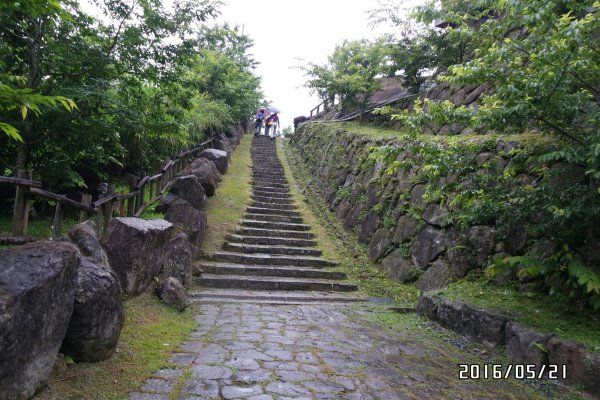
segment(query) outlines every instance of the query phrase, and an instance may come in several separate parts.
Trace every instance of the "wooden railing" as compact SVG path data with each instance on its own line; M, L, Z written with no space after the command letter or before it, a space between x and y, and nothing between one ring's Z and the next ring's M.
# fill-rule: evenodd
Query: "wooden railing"
M328 101L324 101L319 104L311 110L310 111L310 118L315 118L319 116L321 114L326 113L332 109L334 107L340 104L339 97L340 96L335 96Z
M16 186L11 232L13 237L24 237L27 233L29 212L34 196L50 199L56 202L53 226L53 236L56 240L61 236L65 207L71 207L79 210L79 221L82 222L92 217L96 218L96 226L99 234L103 233L110 222L115 211L122 216L141 216L147 206L155 201L160 197L177 174L187 167L192 160L196 158L201 151L212 146L213 139L201 143L195 148L188 150L173 158L167 158L161 168L154 176L144 176L131 186L128 193L115 193L115 186L109 184L107 194L92 203L92 195L83 193L81 202L70 199L65 196L47 191L42 188L42 182L32 179L31 171L19 170L16 178L0 176L0 183Z

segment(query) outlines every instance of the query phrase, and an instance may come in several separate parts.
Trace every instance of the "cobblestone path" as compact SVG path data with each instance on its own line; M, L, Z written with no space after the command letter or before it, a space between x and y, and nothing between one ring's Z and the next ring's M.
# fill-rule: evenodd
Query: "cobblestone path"
M211 399L378 399L527 399L544 398L525 385L514 381L494 380L458 380L458 363L482 363L481 359L440 338L440 334L427 330L427 323L415 324L416 316L408 316L406 325L389 329L383 324L375 324L372 319L379 307L369 303L345 304L312 304L276 305L241 302L231 303L203 304L197 317L198 327L191 337L171 359L173 367L159 371L144 384L142 392L131 395L130 400L160 400L175 399L188 400Z
M520 382L499 380L458 380L459 363L484 363L478 352L462 350L459 337L440 329L412 314L392 314L382 306L346 293L355 289L354 285L344 282L345 274L329 269L335 263L321 258L307 226L303 224L289 193L282 166L277 159L274 144L265 138L256 138L253 147L253 203L237 232L229 236L223 251L202 262L201 284L208 287L195 294L198 326L191 336L170 359L171 366L157 372L145 382L140 392L131 394L129 400L272 399L531 399L547 398Z

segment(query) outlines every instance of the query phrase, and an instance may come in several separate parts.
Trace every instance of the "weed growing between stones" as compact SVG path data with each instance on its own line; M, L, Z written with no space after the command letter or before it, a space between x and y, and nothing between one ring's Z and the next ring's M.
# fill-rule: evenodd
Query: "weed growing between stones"
M358 285L360 290L370 296L381 297L389 297L402 304L415 304L418 297L418 290L413 286L396 283L371 262L366 252L365 246L358 243L351 233L347 232L327 207L321 196L311 184L311 180L306 169L295 153L294 149L287 145L280 143L278 149L292 188L302 195L303 201L300 206L308 221L317 235L319 246L330 257L335 258L340 262L340 266L347 274L350 281Z

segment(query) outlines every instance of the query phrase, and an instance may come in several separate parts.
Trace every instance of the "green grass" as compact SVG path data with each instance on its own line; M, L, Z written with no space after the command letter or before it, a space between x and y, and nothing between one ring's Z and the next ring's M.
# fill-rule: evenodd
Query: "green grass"
M216 191L215 196L208 198L205 210L208 221L206 233L202 247L205 252L210 254L220 249L224 242L227 234L234 231L250 202L252 161L250 152L253 136L248 134L243 136L240 144L232 155L227 173L223 175L223 179Z
M193 308L180 313L167 307L152 294L148 292L125 302L125 322L116 352L110 359L96 363L85 363L69 365L65 372L55 373L50 377L50 384L34 398L38 400L103 399L109 400L126 399L130 392L137 390L148 376L157 370L168 366L168 357L185 340L196 326Z
M38 240L46 240L52 237L53 218L47 217L49 218L42 218L30 220L28 224L27 235L35 238ZM0 218L0 233L11 234L12 216L1 215ZM78 223L78 219L72 217L68 217L63 220L62 233L65 234L73 226Z
M324 255L337 260L342 270L347 273L349 281L357 284L362 294L377 297L388 297L405 306L414 306L418 298L419 292L414 286L401 284L393 280L373 263L368 256L366 247L358 242L352 233L345 230L332 212L328 208L321 196L314 188L307 185L309 176L306 167L295 154L293 148L288 145L280 144L278 150L283 161L293 194L303 200L299 202L300 210L307 223L311 225L319 243L319 247L324 251Z
M501 138L504 142L517 141L525 146L532 145L547 145L555 142L554 137L548 134L533 132L525 132L520 134L483 134L461 135L449 135L451 136L423 134L415 136L415 139L428 142L434 142L442 144L451 144L464 142L466 140L475 143L480 143ZM396 139L405 137L407 131L379 126L375 126L364 123L354 122L344 122L326 123L312 122L312 124L325 124L331 132L338 129L342 129L357 135L367 136L376 139Z
M516 287L504 287L493 284L482 277L470 276L465 279L451 284L438 292L442 295L453 300L461 300L479 307L497 310L508 314L524 325L540 331L555 334L566 339L573 340L585 344L589 349L600 352L600 314L587 311L574 312L568 305L554 298L538 293L518 291Z

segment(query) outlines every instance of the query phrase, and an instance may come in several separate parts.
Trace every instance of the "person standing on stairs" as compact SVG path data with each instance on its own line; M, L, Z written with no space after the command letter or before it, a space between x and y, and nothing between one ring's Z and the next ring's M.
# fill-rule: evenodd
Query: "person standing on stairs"
M255 131L254 135L256 136L260 136L262 125L264 119L265 109L259 109L255 117Z
M277 135L277 130L279 127L279 121L278 114L279 113L275 112L269 116L266 120L266 135L269 136L269 129L272 128L273 130L271 138L272 140L275 139L276 133Z

